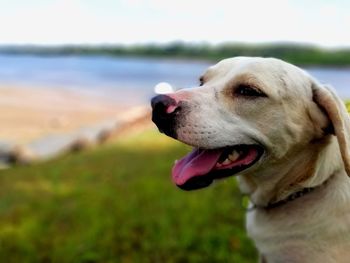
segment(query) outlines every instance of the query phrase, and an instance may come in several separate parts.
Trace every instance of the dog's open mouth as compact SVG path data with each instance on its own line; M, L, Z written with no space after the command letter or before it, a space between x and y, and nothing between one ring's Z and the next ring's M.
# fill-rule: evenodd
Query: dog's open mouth
M172 174L173 180L178 187L185 190L193 190L209 186L215 179L218 179L236 174L250 167L260 159L264 151L262 147L258 145L236 145L236 146L210 150L194 148L192 152L187 155L180 160L176 162L172 170Z

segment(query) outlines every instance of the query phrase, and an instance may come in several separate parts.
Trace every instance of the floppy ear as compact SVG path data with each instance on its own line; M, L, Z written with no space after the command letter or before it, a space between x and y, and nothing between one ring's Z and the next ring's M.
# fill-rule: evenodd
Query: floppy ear
M336 94L330 87L314 83L312 87L313 97L314 102L322 109L325 111L329 118L333 127L334 134L337 138L341 155L344 165L346 171L349 177L350 175L350 161L349 148L348 148L350 140L350 118L344 103Z

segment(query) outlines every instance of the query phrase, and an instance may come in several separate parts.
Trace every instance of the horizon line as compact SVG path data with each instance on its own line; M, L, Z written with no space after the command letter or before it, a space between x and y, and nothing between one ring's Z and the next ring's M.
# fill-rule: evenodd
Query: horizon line
M67 47L71 46L82 47L96 47L111 46L109 47L118 46L122 47L133 46L166 46L178 44L180 45L197 46L202 46L219 47L225 45L234 45L257 46L279 46L287 45L298 46L313 47L323 49L350 49L350 44L344 45L330 46L326 45L322 45L318 43L299 41L282 40L272 41L257 42L243 41L224 41L215 43L207 41L196 41L176 40L164 41L166 42L158 41L152 41L132 42L128 43L118 42L73 42L51 43L43 43L33 42L21 43L17 42L9 43L0 43L0 47Z

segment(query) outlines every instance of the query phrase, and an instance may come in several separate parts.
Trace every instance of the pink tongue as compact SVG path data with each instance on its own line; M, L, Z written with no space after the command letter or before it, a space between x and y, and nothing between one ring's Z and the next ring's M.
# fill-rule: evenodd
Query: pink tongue
M172 177L174 182L178 185L182 185L188 181L191 177L203 175L209 173L213 169L219 158L223 150L218 149L214 150L203 150L194 148L194 150L175 164L172 170Z

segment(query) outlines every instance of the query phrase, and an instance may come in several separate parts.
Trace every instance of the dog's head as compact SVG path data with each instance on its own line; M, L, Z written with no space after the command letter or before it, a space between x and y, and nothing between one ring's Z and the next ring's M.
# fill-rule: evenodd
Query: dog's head
M269 58L254 58L239 57L224 60L209 68L200 78L200 87L185 89L170 94L157 96L152 99L153 120L161 132L194 147L193 151L185 157L176 162L172 172L174 182L183 189L195 189L207 186L215 179L237 174L250 177L252 182L256 178L272 177L276 174L282 173L281 169L297 169L298 162L303 162L298 157L303 158L304 149L320 152L321 148L332 140L333 135L337 135L341 152L347 171L350 171L347 143L348 139L346 132L348 119L344 105L329 88L321 85L301 69L280 60Z

